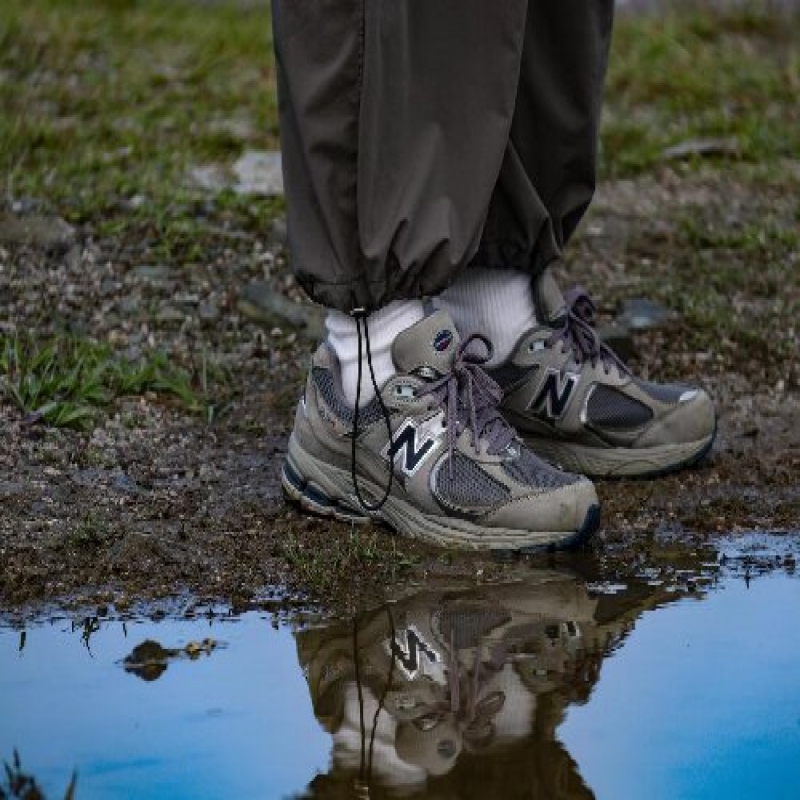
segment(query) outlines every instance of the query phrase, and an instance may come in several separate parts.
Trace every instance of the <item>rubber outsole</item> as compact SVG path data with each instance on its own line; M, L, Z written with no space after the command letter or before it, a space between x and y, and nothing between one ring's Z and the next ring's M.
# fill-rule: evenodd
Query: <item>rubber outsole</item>
M357 511L348 505L339 502L329 497L323 492L309 483L293 469L287 459L282 467L282 486L284 495L288 500L301 508L318 516L356 524L367 524L372 518Z
M631 477L645 479L653 479L670 475L695 465L707 457L713 447L717 434L717 427L716 424L714 430L708 443L702 449L692 456L681 462L666 468L645 474Z
M282 488L287 501L305 512L321 517L360 525L372 521L381 522L391 529L398 530L390 521L377 515L365 515L348 505L328 496L317 487L305 480L287 459L284 463L282 471ZM578 530L561 538L556 542L520 545L519 547L489 547L484 548L496 558L503 559L510 557L527 556L573 549L588 541L600 526L601 514L599 505L591 505L587 510L584 520ZM434 542L429 538L420 536L430 543L443 544Z
M556 552L576 548L587 542L595 532L599 529L601 520L601 509L599 505L593 505L588 508L587 513L581 528L572 535L558 544L541 546L525 547L520 548L514 551L522 555L536 555L545 552Z
M654 479L667 476L688 468L698 463L707 457L713 447L717 434L717 423L708 441L699 449L688 457L667 465L633 472L606 470L587 468L587 462L582 459L554 456L549 447L544 446L541 439L534 437L523 437L527 445L542 458L551 463L557 463L565 469L582 474L594 479L617 480L639 480ZM602 459L603 449L596 447L597 455ZM643 456L632 449L631 454ZM614 467L619 467L619 463L615 463Z

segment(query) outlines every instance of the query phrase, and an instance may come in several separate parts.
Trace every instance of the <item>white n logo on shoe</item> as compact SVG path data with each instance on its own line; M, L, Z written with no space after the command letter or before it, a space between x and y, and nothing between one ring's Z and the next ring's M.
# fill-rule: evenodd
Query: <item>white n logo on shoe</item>
M573 373L562 373L558 370L550 368L547 372L543 383L535 398L528 407L549 419L557 419L563 416L570 402L575 388L579 381L580 375Z
M419 631L412 624L404 631L398 630L395 638L386 641L385 646L388 653L396 659L399 666L408 678L414 678L420 671L425 672L425 665L423 661L423 656L432 665L438 664L441 660L440 656L431 646L427 644ZM403 637L405 641L405 648L403 644Z
M436 444L436 431L429 425L425 424L418 426L413 420L406 420L398 429L393 438L393 443L388 443L381 456L396 465L407 475L412 476L422 465L435 448Z

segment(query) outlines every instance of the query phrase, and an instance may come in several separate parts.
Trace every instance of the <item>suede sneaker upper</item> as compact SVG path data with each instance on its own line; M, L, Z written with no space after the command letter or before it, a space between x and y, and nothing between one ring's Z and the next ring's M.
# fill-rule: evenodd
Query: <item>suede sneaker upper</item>
M355 470L359 488L368 505L380 499L387 484L390 463L394 472L392 490L385 504L373 514L399 531L447 545L517 550L570 543L596 527L598 515L596 494L589 481L550 466L527 449L498 409L502 390L481 368L485 344L479 338L462 343L449 316L440 310L398 335L393 346L393 357L398 373L381 387L381 395L359 410ZM367 518L353 487L352 436L355 413L342 398L335 355L324 344L314 356L303 400L299 405L282 481L289 496L311 510L349 519ZM381 402L388 413L392 436L388 432Z
M538 281L536 296L543 324L523 334L509 360L491 373L504 389L503 411L532 448L541 455L565 468L596 476L640 476L672 470L697 460L709 449L717 426L712 401L704 390L686 385L654 383L638 379L600 339L593 326L594 306L586 293L576 289L563 298L549 272Z

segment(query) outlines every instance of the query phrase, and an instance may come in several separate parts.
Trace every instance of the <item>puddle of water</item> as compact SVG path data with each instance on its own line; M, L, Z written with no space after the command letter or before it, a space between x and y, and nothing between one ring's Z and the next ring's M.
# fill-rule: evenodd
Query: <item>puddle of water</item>
M78 771L77 798L278 798L287 797L640 798L799 797L800 782L800 580L784 569L750 579L748 571L729 569L691 591L686 584L647 579L588 583L565 570L531 569L521 581L497 586L409 589L403 597L351 620L311 621L275 627L269 617L253 612L234 619L104 622L88 638L65 621L0 631L0 759L20 751L24 771L34 774L50 798L61 797L74 768Z
M81 627L73 632L69 621L27 629L23 651L19 651L20 632L0 632L0 758L9 759L14 747L20 752L23 770L34 775L50 798L61 798L74 767L78 773L76 798L259 798L288 796L304 786L313 772L326 770L329 752L328 738L315 720L292 633L288 628L274 629L267 618L249 613L235 621L174 620L102 624L84 645ZM210 637L223 646L193 660L187 656L168 659L164 671L127 668L123 660L145 641L159 641L164 647L178 648Z

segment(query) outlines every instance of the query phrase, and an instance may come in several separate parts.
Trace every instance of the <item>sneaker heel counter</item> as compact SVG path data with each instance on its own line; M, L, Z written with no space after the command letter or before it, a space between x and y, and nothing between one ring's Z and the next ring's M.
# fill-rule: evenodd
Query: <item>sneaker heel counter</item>
M314 430L314 426L312 418L312 411L316 406L318 400L311 370L309 372L295 411L294 426L294 434L303 440L310 441L316 438Z
M343 439L344 429L338 430L341 424L327 406L313 376L313 371L310 371L303 394L298 402L295 417L293 434L303 448L309 453L321 459L339 463L349 452L349 439Z

